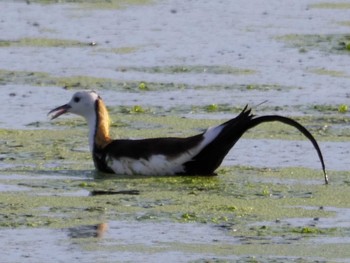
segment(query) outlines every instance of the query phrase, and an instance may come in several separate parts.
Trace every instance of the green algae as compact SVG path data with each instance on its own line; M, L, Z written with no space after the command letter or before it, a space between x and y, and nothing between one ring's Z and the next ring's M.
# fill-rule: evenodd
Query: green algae
M268 220L272 222L292 218L305 218L311 221L318 217L321 221L325 218L337 217L334 213L325 211L283 207L291 198L275 200L269 197L250 199L252 183L247 187L248 191L238 199L231 196L216 198L221 188L215 189L211 188L208 194L204 188L196 195L187 191L196 186L178 181L168 181L161 178L155 181L142 178L133 179L127 178L128 182L114 178L107 183L95 182L93 188L106 186L121 189L126 185L136 184L141 193L139 197L122 196L94 197L89 196L83 197L61 197L59 192L53 192L54 196L37 196L28 198L20 195L6 195L0 194L0 200L11 204L0 217L1 228L16 228L20 227L39 228L55 228L64 229L89 225L94 225L104 222L117 222L121 221L159 224L163 222L169 222L187 224L200 224L221 229L224 235L231 235L239 240L238 244L229 245L224 242L212 243L212 239L208 236L208 243L182 246L182 240L166 243L167 250L186 251L190 253L198 253L198 246L205 250L207 246L210 252L217 256L232 255L232 248L236 255L243 255L248 251L250 255L276 255L272 249L269 253L254 249L263 245L267 249L277 246L281 249L292 247L286 255L310 257L310 239L344 236L344 229L333 225L331 228L317 227L311 227L307 224L300 227L280 223L256 227L251 225L257 222ZM87 251L140 251L149 252L162 247L150 247L142 243L122 244L115 239L109 238L102 247L88 246L93 240L89 239L77 240ZM295 197L300 201L296 200L292 203L307 204L309 200L300 197ZM302 241L305 249L294 250L294 246ZM328 252L317 255L333 257L336 255ZM335 251L339 253L343 252L339 247ZM168 191L161 182L167 183ZM160 194L155 193L154 189L160 190ZM315 190L315 200L319 197ZM312 185L308 191L314 191ZM298 191L298 186L291 187ZM284 204L278 202L284 199ZM321 245L315 245L319 250ZM232 192L237 188L231 188ZM293 195L291 189L289 195ZM223 206L222 202L227 202Z
M75 47L80 48L89 46L94 47L97 45L95 42L82 42L75 40L64 39L42 38L20 38L22 39L10 40L0 40L0 47L35 47L46 48L67 47ZM93 51L96 52L101 52L119 54L126 54L133 53L140 49L140 47L134 47L124 46L126 47L110 48L94 48Z
M256 70L237 68L229 66L203 66L199 65L195 66L185 65L187 66L166 66L158 67L160 66L152 67L124 67L119 69L119 71L132 71L150 73L174 74L185 73L193 73L198 74L202 73L211 74L218 74L241 75L255 74Z
M0 192L2 207L3 224L11 223L21 226L36 221L38 225L48 225L49 219L52 227L61 227L60 225L90 224L92 219L101 220L102 215L107 220L169 220L181 222L221 223L234 222L241 225L240 220L244 219L245 223L257 220L272 220L293 217L323 217L332 215L332 213L320 210L311 210L292 207L297 206L339 206L341 201L349 197L349 193L342 196L345 189L341 190L341 186L336 186L341 192L329 198L330 191L334 190L321 185L305 187L300 179L300 184L291 186L287 185L276 185L269 183L246 182L245 178L244 169L236 170L232 168L229 175L215 177L166 177L154 178L138 177L134 178L110 176L108 180L95 178L93 183L82 184L83 177L69 180L58 178L46 181L38 179L25 185L33 190L12 193ZM136 189L140 192L139 196L120 195L110 196L65 196L69 193L80 189L88 190L105 189L115 189L119 190ZM277 198L272 195L261 195L262 190L267 188L271 193L278 192L281 196ZM46 206L56 213L51 214L55 219L47 218L47 211ZM305 199L303 192L314 192L312 197ZM290 173L290 170L280 169L280 176ZM308 170L307 173L319 178L319 173ZM262 176L260 171L256 169L256 176ZM20 184L15 178L12 183ZM4 220L10 217L18 220ZM7 183L11 183L11 180L7 179ZM151 189L157 189L156 193Z
M344 104L340 104L338 107L338 112L341 113L346 113L348 110L348 105Z
M86 76L57 77L45 72L18 71L0 70L0 83L3 84L11 83L14 84L31 85L38 86L59 86L63 87L67 89L80 89L109 88L118 86L118 82L111 79L90 77Z
M340 25L345 26L349 26L350 28L350 21L342 21L337 23Z
M23 39L15 40L0 40L0 47L48 47L46 48L53 47L79 47L86 46L89 44L73 40L56 39L44 38L21 38Z
M48 73L43 72L23 71L12 71L1 69L0 72L0 84L8 84L6 83L17 84L39 86L59 86L63 87L67 89L99 89L131 91L139 92L140 90L139 86L141 82L133 81L128 82L107 78L101 78L86 76L76 76L60 77L54 76ZM189 88L189 86L184 84L166 83L149 83L146 85L150 88L146 90L167 90Z
M275 39L282 41L286 43L291 47L298 48L301 53L305 53L309 50L313 50L315 49L320 50L323 52L330 52L340 54L350 54L348 48L347 50L347 45L350 40L350 36L347 34L308 34L304 35L300 34L290 34L286 35L280 36Z
M126 47L110 48L100 48L95 51L100 52L102 52L118 54L128 54L133 53L139 50L141 48L139 47L134 47L124 46Z
M325 113L337 113L335 112L342 113L346 113L348 110L348 106L344 104L336 105L332 105L323 104L319 105L313 105L312 108L320 112ZM344 118L345 123L347 122ZM333 124L335 121L336 120L333 120ZM338 120L340 119L342 118L338 118Z
M338 259L345 261L350 257L347 243L322 244L322 238L327 238L348 236L349 228L339 226L337 214L326 207L348 208L349 172L330 172L331 184L326 187L322 184L321 171L302 168L266 169L247 167L220 167L217 177L161 177L157 178L110 176L95 173L87 145L87 128L85 122L79 119L65 119L49 124L38 123L35 131L0 130L0 211L0 229L27 228L55 228L62 229L122 220L129 222L172 222L186 224L198 224L221 229L223 237L227 234L238 239L237 244L226 244L209 236L207 243L160 243L157 247L142 244L125 244L110 236L105 240L74 240L75 249L81 244L86 251L103 252L123 252L144 253L151 257L155 251L195 253L211 253L212 256L195 262L225 262L237 257L237 262L315 262ZM113 108L113 135L122 137L183 136L190 135L223 121L180 118L177 114L184 113L238 113L242 108L214 102L206 105L173 108L169 110L144 104ZM290 87L255 84L241 85L217 85L192 87L186 84L166 83L147 83L146 88L140 88L140 81L125 82L103 78L93 78L82 76L60 77L38 72L7 72L6 76L0 79L0 84L13 83L64 87L68 89L96 88L138 92L190 89L235 90L253 91L282 90ZM337 114L337 105L312 105L304 109L307 116L295 118L317 135L319 141L349 141L350 130L346 128L349 122L349 117ZM248 139L257 138L304 139L298 132L290 131L285 125L261 126L244 136ZM254 72L241 72L230 69L211 68L208 73L202 66L197 68L177 67L160 69L160 74L254 74ZM113 196L89 196L90 192L107 189L113 191L136 190L141 193L137 196L123 195ZM284 223L284 219L309 219L313 225L305 222L302 226ZM93 49L97 51L125 54L136 51L131 48L103 50ZM327 218L334 218L334 223L329 227L318 227L316 218L321 222ZM330 48L335 52L344 52L346 47L340 40ZM259 107L259 112L274 111L273 107ZM3 185L16 186L19 190L6 190ZM300 51L314 48L310 43L310 47L300 47ZM326 51L330 46L319 46ZM66 42L67 47L75 47ZM107 8L114 7L106 3ZM329 76L335 72L326 72Z
M134 219L170 219L182 222L226 222L237 217L248 217L252 214L258 213L263 220L295 215L295 211L284 206L301 205L288 200L293 198L308 197L309 189L305 186L297 186L301 189L290 192L290 187L251 181L246 180L246 176L257 179L261 176L266 179L279 177L283 173L283 178L293 178L301 181L313 179L321 181L320 171L312 172L307 169L292 169L272 170L244 168L223 168L218 170L220 176L214 177L117 177L112 175L102 176L91 174L93 168L90 155L87 149L86 128L81 127L77 129L51 130L27 130L21 131L1 130L0 152L2 153L2 161L7 164L7 168L2 168L2 174L10 174L14 172L24 177L28 173L38 177L37 181L30 177L30 181L17 180L15 175L12 180L7 176L3 183L32 189L29 195L33 204L39 204L35 207L27 207L39 212L41 224L48 225L47 221L41 213L42 201L49 207L51 201L47 199L70 193L74 194L80 190L90 191L107 189L122 190L136 189L140 192L140 196L114 197L100 196L96 197L84 196L77 197L80 207L84 206L90 212L113 211L113 207L118 206L118 215L113 212L109 212L112 220L121 220L130 216ZM131 114L123 117L133 123L137 120L152 123L159 123L161 119L165 128L150 129L149 133L155 136L164 134L168 130L181 129L181 135L193 133L199 123L203 125L203 121L196 121L179 118L150 116L146 118ZM17 207L22 207L27 200L28 192L24 191L20 193L2 193L2 198ZM281 207L273 214L266 208L272 205L271 199L282 199L278 202ZM142 128L141 132L131 133L128 128L121 127L121 134L125 133L131 135L148 134L147 129ZM12 221L18 224L33 224L35 216L18 221ZM11 210L10 214L20 219L22 215L27 215L29 210L19 213ZM317 216L325 212L303 211L303 215ZM51 180L39 180L43 175L47 176L54 175L62 176L62 179L55 177ZM62 196L59 202L73 204L73 201L67 201L70 197ZM59 225L64 222L68 223L66 218L50 224ZM71 123L67 120L61 120L68 127ZM320 202L312 205L322 205L322 200L315 198ZM60 208L56 206L55 211L62 209L66 211L66 207ZM89 207L90 199L96 201ZM206 124L215 121L208 119ZM158 189L156 195L152 189ZM77 209L80 214L82 209ZM155 129L159 132L154 134Z
M75 76L55 76L46 72L24 71L12 71L4 69L0 69L0 84L13 84L39 86L60 86L66 89L89 89L91 90L98 89L133 92L161 91L182 90L199 90L222 91L230 90L231 91L237 90L242 91L268 91L275 90L277 91L294 89L298 87L285 86L273 84L251 84L247 85L243 84L221 85L191 85L183 83L165 82L154 82L134 81L121 81L116 79L77 75ZM212 73L216 75L221 73Z
M344 2L333 2L335 3L327 2L323 2L321 3L317 3L310 5L311 8L326 9L350 9L350 3Z
M153 3L153 0L106 0L104 1L90 1L92 2L81 1L84 7L86 7L96 9L117 9L126 8L130 6L137 5L144 5Z
M320 75L325 75L333 77L341 77L350 78L350 76L343 71L334 70L330 70L322 68L313 68L315 69L310 69L309 72Z
M330 185L324 186L321 169L315 170L297 167L274 169L238 166L230 167L220 167L215 177L165 176L156 177L107 175L95 172L88 149L87 126L82 118L62 118L46 124L38 124L36 130L0 130L0 151L3 164L0 171L0 229L29 228L67 229L98 225L102 222L133 222L159 224L166 222L177 224L197 224L222 230L222 234L240 240L236 245L211 242L186 246L181 242L166 243L168 249L196 253L206 249L219 258L232 255L232 248L240 259L249 253L260 258L283 254L276 251L291 247L288 253L282 255L309 257L312 251L320 249L322 245L310 245L309 238L341 237L346 229L338 225L320 226L316 223L331 218L337 218L337 212L327 208L348 209L347 201L350 197L349 186L349 172L329 171ZM133 112L132 105L125 107L109 107L112 118L112 137L125 137L188 136L202 131L207 127L219 124L225 120L211 119L190 119L179 116L180 109L173 109L169 112L156 108L140 105L145 111ZM338 115L335 107L322 111L322 116L308 115L296 118L313 132L320 131L325 124L332 126L347 126L349 119L345 114ZM304 139L298 132L287 128L282 124L273 123L269 125L262 125L245 135L245 138L259 138ZM76 240L87 251L158 251L162 251L162 247L149 247L142 244L116 244L113 238L108 240L108 246L100 247L93 246L90 237ZM211 112L239 112L240 108L225 109L221 104L199 107L196 111ZM317 134L317 140L333 140L333 131ZM285 221L305 219L313 222L295 225ZM92 195L101 191L120 192L124 194L108 195ZM319 257L335 257L333 253L318 253ZM262 246L277 253L268 252L256 248ZM308 109L309 112L323 110L318 107ZM306 244L302 250L297 243L303 241ZM341 140L348 140L349 132L343 136ZM340 247L335 252L346 254ZM7 191L5 186L13 186Z
M1 130L0 150L3 155L3 159L16 162L26 163L27 156L31 156L30 160L31 162L35 161L42 164L46 160L55 159L64 160L62 159L79 160L85 155L84 159L87 159L85 153L77 151L75 152L74 156L70 156L69 152L81 147L86 141L82 142L82 136L85 132L77 130L64 131L32 130Z
M182 251L189 254L203 254L203 258L196 260L190 260L185 262L233 262L248 263L271 262L277 263L292 262L300 263L309 262L327 262L328 258L330 263L339 261L332 261L336 257L341 263L348 258L350 254L348 250L347 244L329 244L331 245L319 244L307 245L299 240L299 244L292 241L288 244L273 244L265 243L257 245L247 244L223 244L219 242L212 241L207 244L187 243L176 242L163 244L152 249L145 245L139 244L135 245L123 244L113 244L107 247L99 247L103 252L111 252L116 251L120 252L127 251L132 253L147 252L151 254L155 253L168 252L170 247L174 248L178 251ZM84 248L88 251L97 251L95 242L84 242ZM205 257L204 254L213 255Z
M268 91L275 90L280 91L284 90L284 91L293 89L297 87L283 86L275 84L260 84L254 83L256 84L250 84L245 86L246 90L264 91Z
M298 172L298 183L293 185L283 182L284 177L290 178L292 169L281 169L271 172L264 169L252 169L241 167L230 167L216 177L144 177L110 176L106 178L99 175L87 180L83 177L67 180L63 175L45 182L45 188L37 188L44 183L39 175L30 191L7 193L0 192L1 209L0 228L16 228L20 227L39 228L69 228L115 221L138 222L150 222L154 225L163 222L169 222L187 224L202 224L223 230L223 235L231 235L239 240L235 245L212 241L210 237L207 243L183 245L181 240L170 243L165 243L167 250L186 251L190 253L199 253L204 250L220 257L232 254L232 248L235 255L280 255L309 256L313 246L319 248L323 245L310 246L307 239L321 237L332 237L342 235L342 229L335 226L327 228L305 225L299 227L283 223L283 220L291 218L322 219L337 216L333 213L320 209L312 209L302 208L311 205L318 208L320 205L344 207L350 195L335 173L332 185L311 184L307 186L303 184L305 177L317 178L319 173L305 168ZM94 240L86 239L75 240L87 251L142 251L147 252L164 250L164 246L150 247L142 243L122 244L116 240L109 238L106 245L96 247ZM112 189L116 190L137 189L141 192L138 196L123 195L93 196L86 194L74 196L64 196L80 189L88 191L99 189ZM253 177L275 177L282 178L282 184L255 182ZM280 223L258 226L253 225L267 220L273 222L279 219ZM274 253L276 247L283 250L290 247L287 254ZM263 190L268 188L271 195L259 195ZM261 246L272 250L268 252L254 249ZM317 254L321 256L335 256L328 252ZM311 192L313 196L305 197L305 193ZM286 241L273 240L281 237ZM343 252L338 246L336 253ZM29 172L23 171L23 178ZM298 246L304 242L304 249ZM334 191L336 196L329 199ZM17 183L11 180L6 183Z
M322 244L310 246L307 242L311 238L333 237L342 236L345 229L335 224L329 227L318 227L317 222L327 218L337 218L337 213L331 210L319 208L348 208L347 201L350 197L348 178L349 172L330 172L330 185L324 186L321 171L304 168L296 168L266 169L240 166L218 168L218 176L211 177L171 176L150 177L142 176L120 176L95 173L87 145L87 128L83 119L65 118L50 123L56 129L22 130L0 130L0 152L4 165L0 172L0 229L27 228L40 228L65 229L96 225L102 222L151 222L155 224L166 222L185 224L199 224L220 229L223 233L239 240L237 244L230 244L210 242L203 244L184 244L180 241L166 244L168 249L196 253L205 250L219 257L231 256L233 248L236 256L244 256L247 252L260 258L276 255L307 257L315 250L322 248ZM222 120L210 120L188 119L172 115L164 116L152 113L121 113L119 108L112 108L113 124L112 132L125 137L143 137L162 136L172 134L183 136L196 133L199 129L220 123ZM94 246L90 237L74 241L79 243L85 251L163 251L163 247L149 247L142 244L120 244L110 239L107 246ZM280 131L286 128L272 125L262 125L260 129L263 133L262 137L271 136L271 130L276 131L275 135L287 139L292 135ZM308 219L317 225L294 225L283 222L292 219ZM121 191L125 194L111 195L91 195L97 191ZM335 253L325 252L318 252L319 257L334 257ZM312 115L302 120L309 124L317 121ZM19 189L10 191L2 190L5 185L17 187ZM246 134L246 138L256 138L257 132ZM338 245L335 252L347 255ZM287 254L279 253L287 248L291 247ZM297 243L301 241L307 244L301 248ZM273 241L283 236L283 241ZM272 250L257 249L262 246ZM128 194L137 191L139 195ZM74 125L77 129L70 129Z
M131 5L143 5L152 3L154 1L148 0L97 0L99 1L91 0L30 0L30 2L34 2L42 4L47 4L68 3L79 4L81 8L82 7L94 9L118 9L125 8Z

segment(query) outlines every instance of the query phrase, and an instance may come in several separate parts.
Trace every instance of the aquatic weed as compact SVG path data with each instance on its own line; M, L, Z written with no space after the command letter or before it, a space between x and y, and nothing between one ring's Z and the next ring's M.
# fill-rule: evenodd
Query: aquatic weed
M289 34L285 35L276 37L277 40L282 41L295 48L297 48L304 53L309 50L316 49L320 50L324 52L344 53L344 50L348 55L347 44L350 40L350 34L304 34L306 35L300 34Z
M219 106L216 104L211 104L209 105L208 105L205 107L208 112L212 112L217 111L219 110Z
M129 113L144 113L145 111L145 110L142 106L138 105L134 105L129 111Z
M322 2L320 3L311 4L310 6L311 8L328 9L350 9L350 3L344 2L333 2L335 3L327 2Z
M346 113L348 110L348 106L344 104L340 104L342 105L339 105L338 110L339 113Z
M43 4L47 4L66 3L71 3L80 4L80 7L82 7L94 9L119 9L127 7L131 5L141 5L150 4L154 1L150 0L102 0L98 1L90 0L41 0L30 0L30 2L35 2Z
M140 82L138 87L139 87L140 90L148 90L148 87L146 83L144 82Z
M40 47L77 47L88 46L88 43L81 42L74 40L57 39L43 38L21 38L23 39L15 40L1 40L0 43L0 47L8 47L12 46L21 47L33 47L31 46Z

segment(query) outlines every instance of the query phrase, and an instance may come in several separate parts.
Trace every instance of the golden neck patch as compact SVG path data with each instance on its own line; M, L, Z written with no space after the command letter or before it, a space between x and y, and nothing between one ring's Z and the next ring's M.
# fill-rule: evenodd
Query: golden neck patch
M94 139L95 145L99 148L103 148L109 143L110 143L111 139L109 134L110 122L109 114L105 105L101 98L96 101L96 129Z

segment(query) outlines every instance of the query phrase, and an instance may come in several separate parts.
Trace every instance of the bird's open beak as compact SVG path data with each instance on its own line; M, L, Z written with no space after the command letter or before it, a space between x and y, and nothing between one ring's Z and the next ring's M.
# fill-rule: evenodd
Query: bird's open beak
M65 105L60 106L52 110L48 113L48 115L53 114L51 118L51 120L52 120L58 117L63 114L67 113L68 111L71 107L69 104L65 104Z

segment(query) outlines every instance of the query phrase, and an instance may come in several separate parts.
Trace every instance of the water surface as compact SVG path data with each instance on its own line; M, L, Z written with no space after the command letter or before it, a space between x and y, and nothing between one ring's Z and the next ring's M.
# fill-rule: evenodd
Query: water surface
M3 249L1 262L42 262L50 260L76 262L109 261L227 262L347 262L349 257L349 225L346 219L349 213L349 112L338 112L339 105L348 105L350 80L349 53L343 46L348 43L349 7L331 2L324 6L317 0L282 2L274 0L267 4L259 1L246 1L238 4L232 1L168 1L164 0L111 6L70 3L43 4L39 1L1 1L2 14L0 24L0 101L2 114L0 120L0 244ZM112 113L113 131L122 137L139 137L193 134L234 116L247 104L253 106L255 115L280 114L296 118L316 136L323 151L330 178L330 185L324 186L319 160L310 143L287 126L263 125L248 133L227 156L216 178L184 178L105 177L94 171L87 145L87 127L81 119L68 116L51 123L46 115L49 110L68 101L73 92L82 89L96 89L104 99ZM91 196L94 190L105 191L126 191L134 194ZM138 114L132 110L136 105L145 111Z

